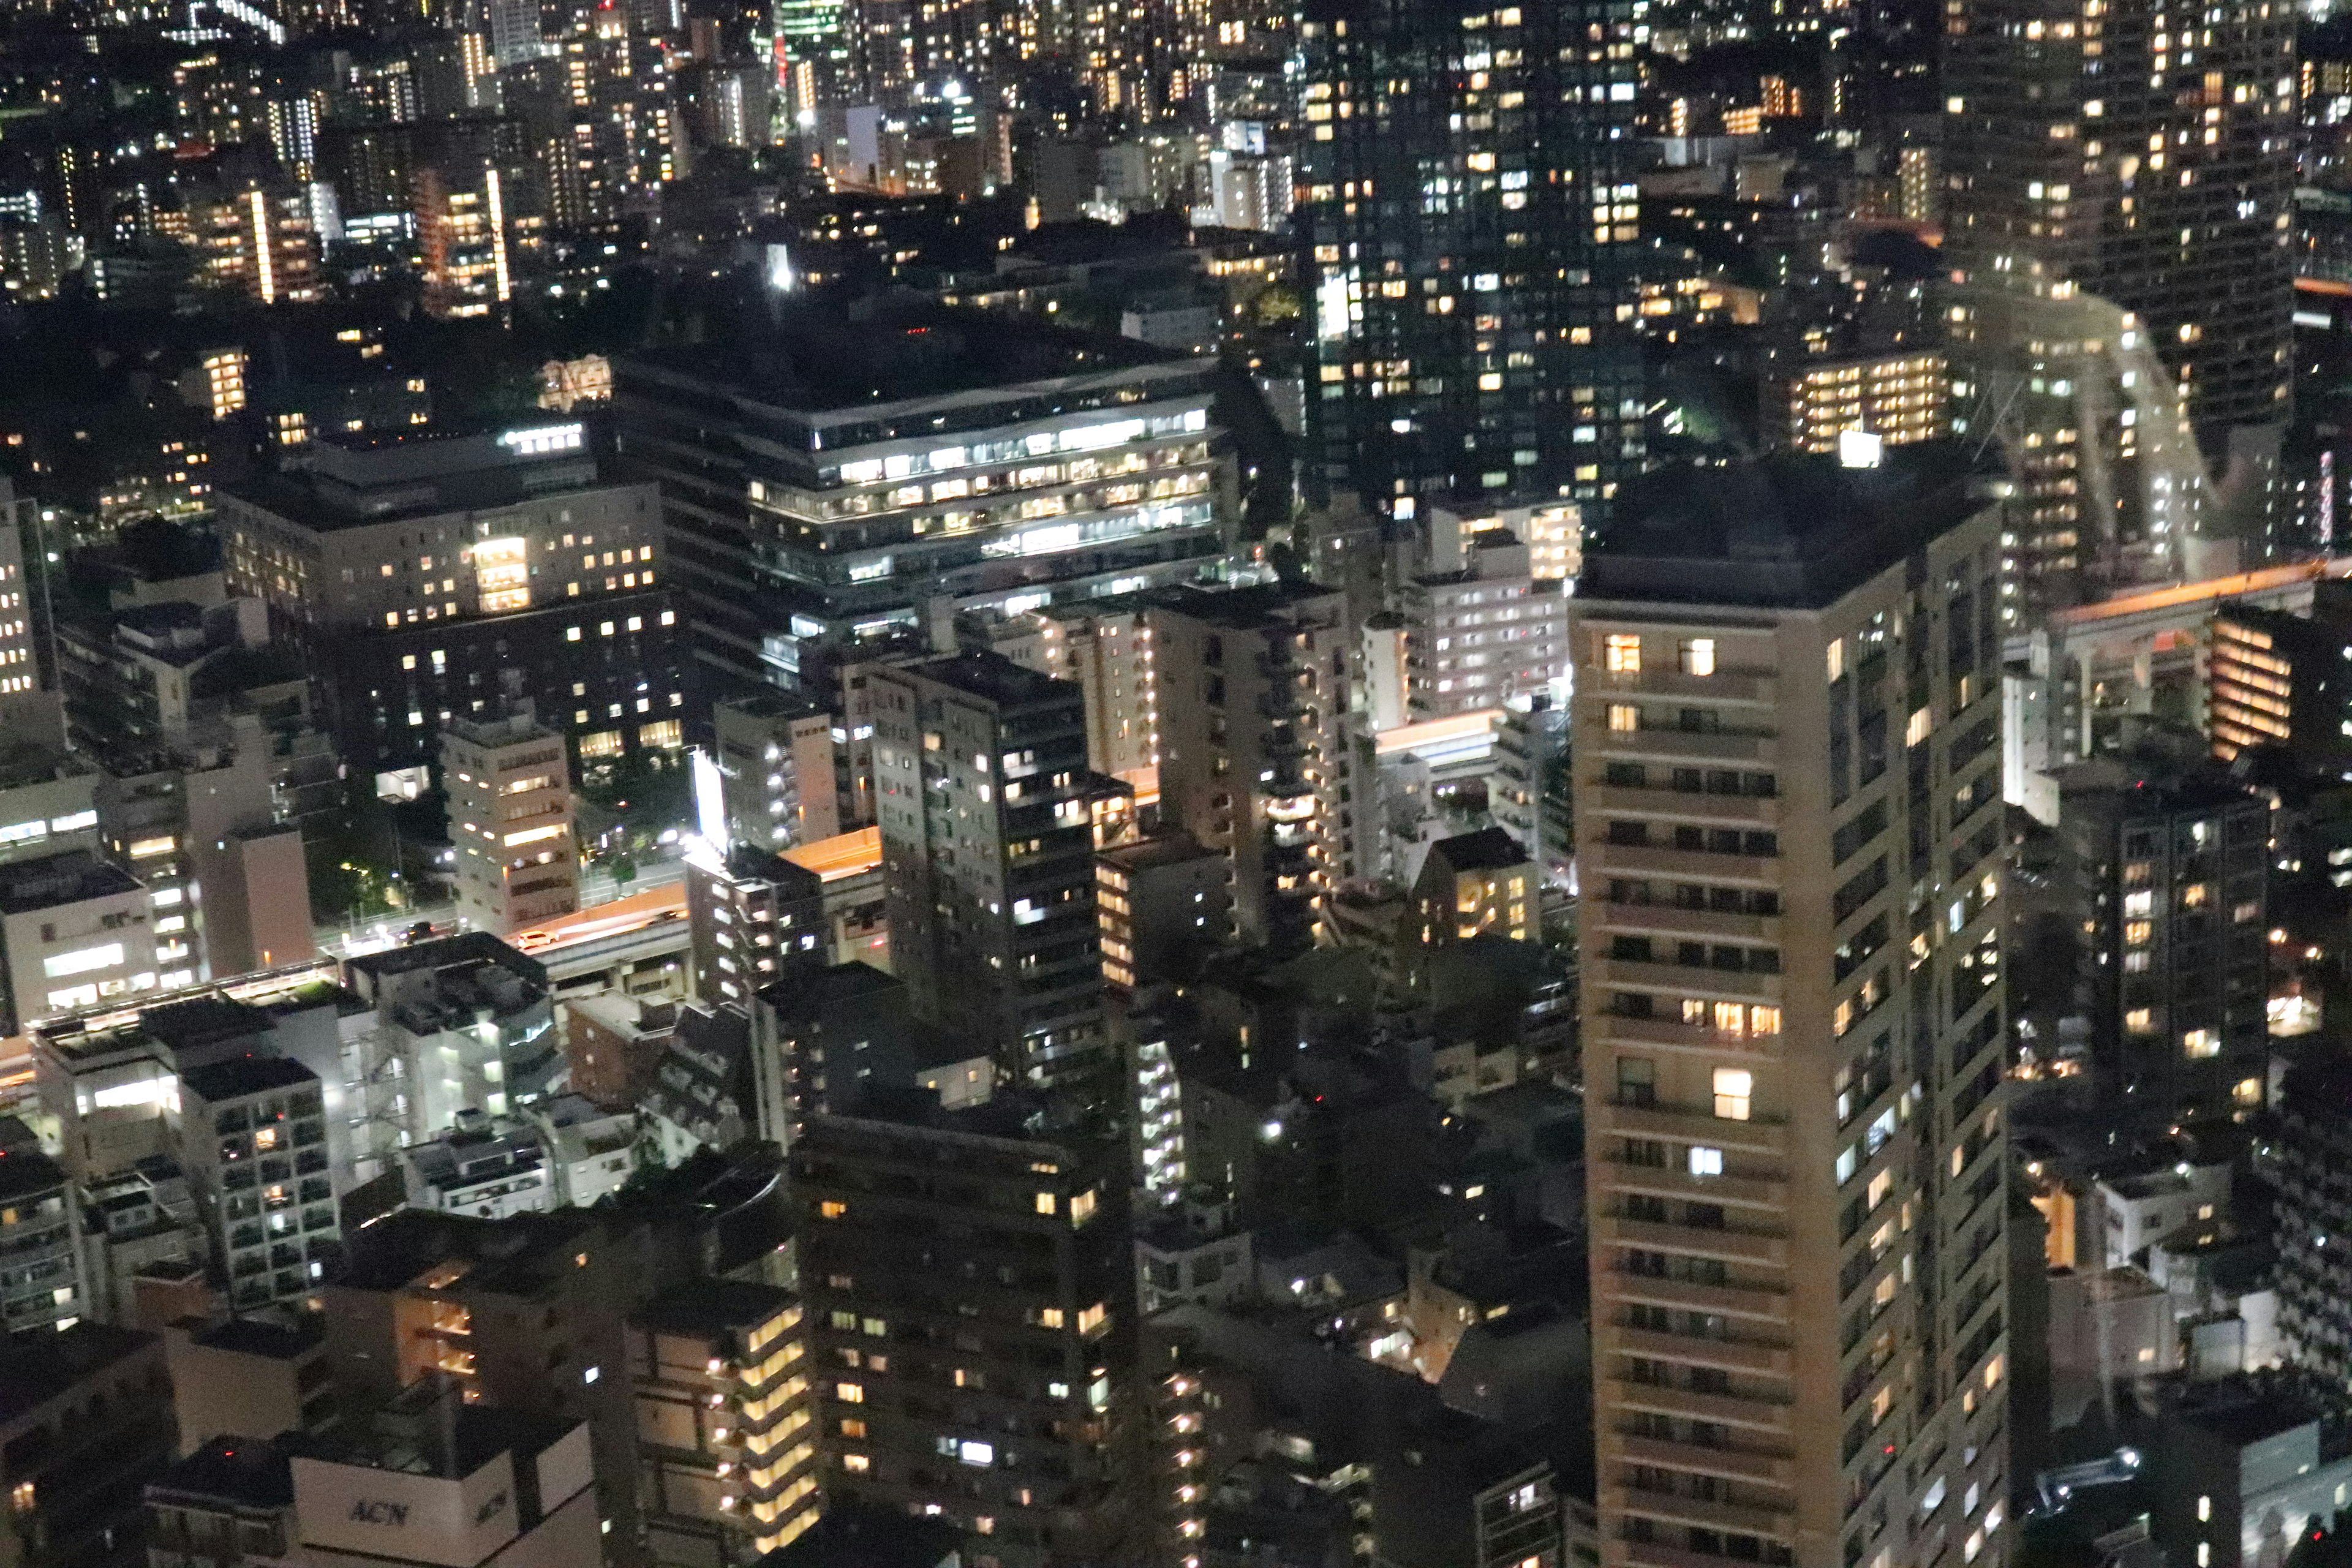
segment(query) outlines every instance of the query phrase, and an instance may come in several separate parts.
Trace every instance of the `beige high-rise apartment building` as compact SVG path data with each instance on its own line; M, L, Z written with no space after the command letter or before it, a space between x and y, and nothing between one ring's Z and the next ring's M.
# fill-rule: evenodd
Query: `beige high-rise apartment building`
M2000 930L1999 524L1961 454L1949 443L1886 449L1880 468L1786 454L1738 468L1664 471L1627 489L1612 530L1588 545L1575 618L1574 786L1580 864L1600 1531L1603 1568L1703 1568L1716 1561L1821 1568L2000 1568L2018 1531L2006 1510L2005 1115Z
M453 717L443 725L442 746L460 913L476 929L501 935L579 909L579 851L575 836L569 763L563 735L537 723L530 700L518 698L503 717Z

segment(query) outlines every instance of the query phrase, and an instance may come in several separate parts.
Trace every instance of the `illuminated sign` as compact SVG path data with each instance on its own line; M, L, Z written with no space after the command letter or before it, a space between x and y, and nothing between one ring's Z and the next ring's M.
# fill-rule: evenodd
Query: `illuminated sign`
M543 455L554 452L581 449L584 441L584 426L574 423L530 429L505 431L497 437L498 443L522 457Z

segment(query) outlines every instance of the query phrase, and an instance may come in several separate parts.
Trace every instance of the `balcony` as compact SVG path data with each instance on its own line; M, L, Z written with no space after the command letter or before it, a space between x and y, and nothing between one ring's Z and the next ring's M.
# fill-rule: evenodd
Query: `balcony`
M1630 1462L1721 1476L1764 1484L1786 1484L1794 1472L1792 1460L1778 1456L1671 1442L1623 1435L1617 1439L1619 1456Z
M1579 845L1579 860L1585 868L1580 876L1587 886L1604 885L1607 876L1649 877L1663 876L1706 881L1726 881L1777 886L1781 879L1781 862L1775 858L1676 849L1663 844L1619 844L1607 842L1600 823L1590 821Z
M1777 674L1768 670L1738 670L1721 668L1710 675L1690 675L1678 670L1647 668L1632 673L1585 670L1582 679L1583 689L1591 692L1697 699L1769 706L1778 703Z
M1649 932L1677 936L1738 938L1776 944L1781 938L1781 919L1778 916L1755 915L1659 903L1640 904L1595 901L1585 906L1600 929L1609 931Z
M1786 1124L1755 1120L1740 1121L1716 1117L1707 1110L1602 1104L1591 1107L1595 1127L1607 1133L1629 1136L1651 1136L1684 1143L1702 1143L1748 1152L1785 1156L1788 1142Z
M1759 1375L1786 1378L1791 1373L1792 1354L1786 1347L1671 1334L1621 1327L1613 1331L1613 1349L1621 1352Z
M1692 793L1664 788L1582 784L1577 793L1598 809L1615 815L1646 815L1668 816L1677 820L1731 826L1778 828L1781 816L1781 797Z
M1598 1294L1603 1301L1623 1303L1642 1302L1675 1309L1700 1310L1769 1322L1790 1322L1790 1298L1784 1289L1754 1286L1715 1286L1610 1270L1602 1274Z
M1794 1406L1788 1399L1737 1396L1646 1384L1613 1376L1601 1379L1598 1397L1606 1409L1644 1411L1681 1417L1706 1420L1749 1430L1786 1435L1791 1428Z
M1633 758L1652 757L1679 760L1743 761L1767 763L1778 761L1778 736L1734 731L1698 731L1656 727L1630 731L1606 731L1595 736L1595 751L1602 756ZM1609 693L1597 691L1596 700L1606 700Z
M1641 990L1662 990L1693 997L1778 1005L1782 1000L1783 975L1774 973L1602 958L1594 962L1595 978L1601 984Z
M1654 1194L1676 1198L1780 1210L1787 1203L1788 1184L1785 1179L1724 1175L1706 1177L1690 1175L1683 1165L1671 1163L1663 1168L1633 1164L1620 1158L1610 1158L1599 1163L1597 1174L1605 1190Z
M1704 1258L1762 1267L1785 1268L1788 1249L1786 1236L1742 1228L1705 1228L1636 1220L1604 1214L1593 1220L1595 1240L1673 1255Z
M1639 1018L1604 1013L1596 1016L1592 1024L1598 1038L1612 1042L1628 1042L1668 1049L1716 1055L1726 1053L1743 1054L1762 1058L1778 1055L1781 1037L1769 1035L1734 1035L1705 1026L1686 1025L1662 1018Z
M1677 1524L1767 1536L1789 1531L1794 1525L1793 1514L1637 1489L1620 1485L1604 1485L1601 1489L1604 1508L1613 1493L1623 1510Z

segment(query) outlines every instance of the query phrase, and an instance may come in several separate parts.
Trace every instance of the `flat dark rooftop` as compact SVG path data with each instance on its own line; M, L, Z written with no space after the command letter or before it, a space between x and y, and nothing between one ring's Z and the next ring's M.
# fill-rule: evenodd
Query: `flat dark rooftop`
M731 1329L751 1329L768 1321L792 1304L795 1297L782 1289L755 1283L716 1279L701 1279L649 1301L634 1315L639 1325L655 1331L688 1333L717 1333Z
M206 995L143 1009L140 1016L140 1026L152 1037L179 1051L266 1033L272 1026L271 1016L265 1009L215 995Z
M219 1436L173 1464L147 1486L150 1498L183 1498L194 1501L229 1502L257 1510L291 1507L293 1497L289 1456L274 1442L241 1436Z
M503 967L543 988L546 983L545 966L489 932L467 931L347 959L351 970L379 976L486 962Z
M787 1017L800 1017L837 1006L900 992L904 983L866 963L855 961L824 965L805 962L786 967L781 978L759 991L761 1000Z
M0 1152L0 1201L18 1200L33 1194L62 1188L68 1179L64 1171L55 1161L37 1150Z
M1222 856L1202 845L1191 833L1180 831L1100 851L1097 858L1131 871L1140 871L1208 859L1222 859Z
M1879 467L1848 468L1826 455L1779 453L1725 467L1676 466L1643 475L1621 488L1612 522L1586 541L1579 595L1585 598L1802 609L1824 607L1992 504L1985 485L2000 476L1956 440L1885 447Z
M247 1056L184 1070L181 1075L182 1087L209 1104L274 1090L290 1089L304 1084L317 1085L317 1076L298 1061L283 1058Z
M289 1362L308 1353L324 1341L325 1330L323 1320L314 1318L300 1325L252 1318L231 1318L191 1331L190 1342L208 1349Z
M1504 828L1491 826L1470 833L1443 839L1431 846L1430 854L1442 856L1456 872L1497 869L1528 863L1528 858L1522 845Z
M5 1426L119 1362L160 1344L156 1335L85 1320L66 1330L0 1341L0 1426Z
M877 405L993 391L1163 362L1170 356L1125 340L1098 340L1050 325L974 310L919 307L888 321L852 320L825 304L787 307L779 319L732 333L725 342L654 348L635 353L615 369L625 374L629 363L728 386L761 403L796 413L821 414Z
M1208 625L1233 630L1259 630L1289 623L1298 607L1315 600L1337 598L1335 590L1307 584L1278 582L1223 590L1181 585L1151 596L1152 603Z
M139 891L142 885L127 872L87 850L70 850L64 853L0 867L0 914L24 914L67 904Z
M1075 683L1066 682L1017 664L993 652L961 654L926 661L908 667L910 672L968 694L1002 704L1019 705L1054 701L1083 703L1083 693Z

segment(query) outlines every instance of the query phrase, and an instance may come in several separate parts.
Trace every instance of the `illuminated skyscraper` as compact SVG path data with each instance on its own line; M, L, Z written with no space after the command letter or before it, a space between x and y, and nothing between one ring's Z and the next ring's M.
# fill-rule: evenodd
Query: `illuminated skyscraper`
M1575 610L1574 780L1580 919L1600 1557L1604 1568L1703 1568L1710 1563L1853 1568L1961 1563L2000 1568L2019 1532L2008 1508L2006 1121L2001 942L2000 640L1995 625L2000 517L1948 442L1886 449L1884 467L1853 470L1815 455L1647 476L1587 551Z
M1638 353L1627 337L1634 304L1628 272L1640 215L1629 128L1635 87L1634 36L1648 8L1643 0L1575 0L1549 5L1489 5L1486 0L1316 0L1300 26L1304 79L1297 216L1310 294L1304 481L1311 497L1351 487L1391 515L1412 516L1424 496L1515 491L1602 501L1644 456Z

